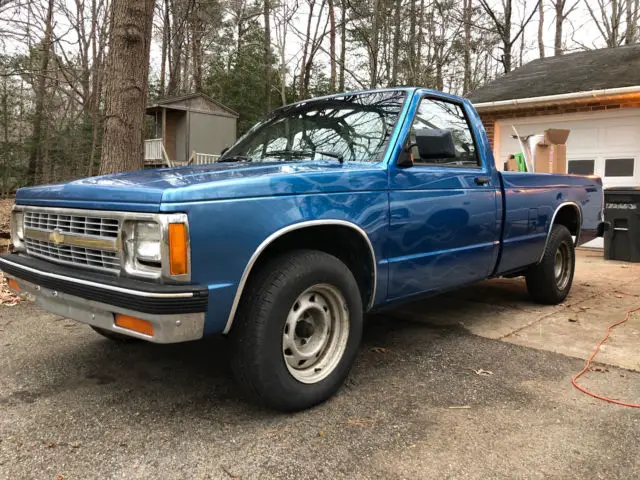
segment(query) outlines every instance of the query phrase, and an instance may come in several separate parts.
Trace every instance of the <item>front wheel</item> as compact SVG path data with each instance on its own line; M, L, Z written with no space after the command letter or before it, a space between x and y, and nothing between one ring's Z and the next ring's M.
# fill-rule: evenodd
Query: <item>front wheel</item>
M536 302L555 305L562 302L569 293L574 275L575 263L575 250L573 240L568 229L562 225L553 225L541 262L530 268L526 275L526 283L529 294Z
M246 287L230 337L233 342L232 369L241 387L272 408L285 411L293 411L311 407L326 400L336 392L347 376L356 357L362 334L362 303L359 288L350 270L337 258L323 252L300 250L276 258L263 266Z

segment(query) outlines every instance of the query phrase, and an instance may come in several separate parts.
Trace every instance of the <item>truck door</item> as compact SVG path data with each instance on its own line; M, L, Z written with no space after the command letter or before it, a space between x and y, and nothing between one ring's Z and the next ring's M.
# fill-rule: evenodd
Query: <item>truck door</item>
M483 279L490 275L494 267L499 248L501 220L498 205L500 190L499 180L493 166L483 165L477 142L464 104L452 99L427 94L413 100L418 103L409 111L415 111L404 144L404 150L389 168L390 225L387 252L389 267L388 299L392 300L415 294L445 289ZM438 129L451 131L455 148L455 157L422 159L415 144L415 133L421 129ZM409 155L413 155L413 165L401 166L402 155Z

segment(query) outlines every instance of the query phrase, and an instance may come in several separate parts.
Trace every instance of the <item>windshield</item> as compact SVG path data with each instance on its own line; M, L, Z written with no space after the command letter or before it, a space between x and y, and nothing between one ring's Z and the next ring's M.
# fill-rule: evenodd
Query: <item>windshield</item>
M284 107L273 112L263 121L254 127L229 150L224 155L220 161L298 161L323 159L338 161L377 162L382 160L390 136L397 121L406 97L406 91L383 91L342 96L319 100L315 100Z

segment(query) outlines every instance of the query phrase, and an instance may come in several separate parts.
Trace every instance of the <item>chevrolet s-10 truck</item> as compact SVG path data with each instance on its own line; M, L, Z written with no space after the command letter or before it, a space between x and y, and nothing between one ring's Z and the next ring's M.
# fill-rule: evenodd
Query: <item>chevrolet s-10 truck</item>
M12 253L0 256L0 266L13 290L32 294L43 309L88 324L105 337L115 340L141 339L161 343L193 341L208 335L223 334L229 336L232 370L243 389L273 408L289 411L310 407L329 398L342 384L356 358L366 312L498 276L524 276L531 298L539 303L562 303L571 288L575 264L574 247L592 239L604 230L602 180L594 176L499 172L479 116L466 99L419 88L399 88L342 94L304 101L277 109L235 143L215 164L129 172L19 190L12 216Z

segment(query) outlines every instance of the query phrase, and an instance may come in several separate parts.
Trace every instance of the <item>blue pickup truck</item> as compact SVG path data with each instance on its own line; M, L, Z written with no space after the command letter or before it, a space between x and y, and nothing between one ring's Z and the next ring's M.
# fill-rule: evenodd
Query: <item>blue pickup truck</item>
M401 88L348 93L304 101L274 110L211 165L139 171L20 189L12 216L12 253L0 256L0 266L13 290L30 293L43 309L88 324L101 335L116 341L139 339L161 343L186 342L218 333L230 337L232 369L242 388L269 406L288 411L310 407L329 398L343 383L358 353L364 313L498 276L524 276L532 300L548 304L563 302L571 287L575 266L574 247L603 233L603 195L601 179L591 176L498 172L483 125L471 104L462 98L419 88Z

